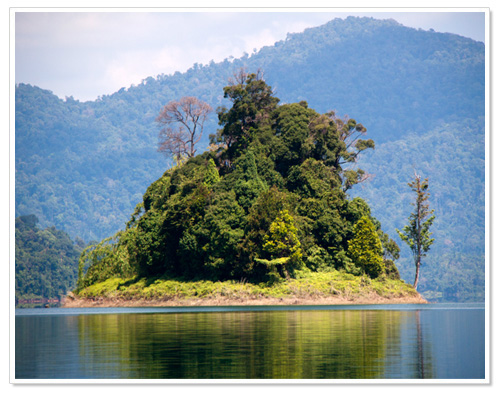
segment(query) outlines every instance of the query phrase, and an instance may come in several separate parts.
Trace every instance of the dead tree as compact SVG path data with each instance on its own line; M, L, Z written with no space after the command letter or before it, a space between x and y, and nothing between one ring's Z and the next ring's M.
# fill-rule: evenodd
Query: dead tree
M184 97L177 101L172 101L165 105L156 119L156 120L162 127L159 133L158 151L165 153L168 156L174 156L178 161L184 156L189 158L194 156L196 152L196 145L202 137L204 124L212 109L210 105L194 97Z

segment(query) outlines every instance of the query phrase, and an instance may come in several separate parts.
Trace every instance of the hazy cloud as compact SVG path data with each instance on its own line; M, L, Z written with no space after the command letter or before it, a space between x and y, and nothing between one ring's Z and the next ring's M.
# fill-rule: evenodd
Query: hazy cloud
M309 27L318 26L336 17L345 17L354 13L297 12L132 12L17 12L15 20L16 26L15 34L16 56L15 81L33 84L52 91L60 97L71 96L81 100L93 100L98 96L115 92L121 88L139 83L146 77L185 71L195 63L207 64L211 61L219 62L231 56L236 58L286 38L287 33L300 32ZM393 18L407 26L459 33L480 40L484 40L484 20L482 14L432 13L371 13L378 18Z

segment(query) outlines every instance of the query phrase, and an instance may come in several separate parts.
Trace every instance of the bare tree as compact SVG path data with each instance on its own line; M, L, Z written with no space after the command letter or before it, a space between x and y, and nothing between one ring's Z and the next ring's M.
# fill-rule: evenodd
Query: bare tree
M165 105L156 119L156 120L162 127L159 134L159 138L158 151L165 153L165 155L173 155L179 160L182 156L193 157L196 152L195 144L202 138L204 124L212 109L210 105L194 97L184 97L177 101L172 101Z

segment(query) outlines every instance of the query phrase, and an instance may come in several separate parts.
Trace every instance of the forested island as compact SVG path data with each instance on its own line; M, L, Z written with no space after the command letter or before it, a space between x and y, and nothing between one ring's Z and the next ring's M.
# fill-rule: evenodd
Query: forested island
M162 125L159 150L175 158L176 164L149 186L124 229L113 236L86 248L80 256L77 287L67 300L66 306L99 305L274 304L426 302L413 287L401 280L395 262L399 257L399 247L382 229L380 222L372 216L369 205L359 197L349 198L349 189L365 180L365 171L356 167L359 154L375 147L374 140L366 138L367 128L349 117L339 117L333 112L321 114L310 108L306 102L281 104L260 72L249 74L241 70L224 90L224 95L232 104L231 108L219 107L217 111L220 129L210 136L210 150L196 156L194 143L200 136L210 106L194 98L184 98L166 105L156 120Z
M410 28L389 19L347 17L296 33L254 53L205 64L194 64L188 71L145 77L141 82L89 101L80 101L72 97L59 98L47 88L18 83L15 89L15 201L15 217L36 214L41 229L53 227L67 233L73 240L82 239L87 246L112 235L124 227L147 188L171 166L171 161L156 150L158 127L155 120L164 105L185 96L198 98L215 108L232 105L223 92L229 77L241 68L251 71L264 70L266 82L274 88L281 104L307 102L309 107L322 114L332 110L341 118L347 113L367 127L370 136L377 144L376 150L366 149L359 158L358 165L370 179L355 185L348 191L350 198L360 197L369 205L371 215L381 222L383 230L394 240L401 242L396 230L405 226L413 196L407 185L416 167L431 183L430 204L436 215L433 231L436 242L423 263L418 290L428 301L459 302L485 301L485 81L485 44L453 34ZM402 279L412 283L416 273L410 250L403 242L397 265ZM197 155L208 149L210 134L218 129L216 112L211 112L205 124L205 132L197 144Z

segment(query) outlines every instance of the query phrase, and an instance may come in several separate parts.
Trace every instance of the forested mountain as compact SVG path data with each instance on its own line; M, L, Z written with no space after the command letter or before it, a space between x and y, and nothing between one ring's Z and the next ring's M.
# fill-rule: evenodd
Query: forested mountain
M15 290L16 302L20 299L49 299L54 298L58 299L76 286L78 263L78 259L85 244L81 239L73 242L65 231L58 230L53 226L42 230L37 226L38 220L34 215L16 217L15 224Z
M394 21L351 17L344 20L336 19L322 26L309 29L245 57L207 65L195 65L186 72L145 78L141 84L89 102L81 102L68 98L60 100L49 91L23 84L16 86L16 216L35 212L43 226L53 225L87 241L107 237L122 228L149 185L161 176L171 164L156 151L159 128L154 120L166 102L185 96L195 96L215 107L228 104L223 97L223 88L231 76L242 67L251 72L260 68L283 104L304 100L319 113L335 109L338 116L347 114L364 125L375 142L376 150L362 158L362 169L373 175L372 179L353 189L350 193L367 199L375 215L386 227L386 231L396 240L393 229L402 227L411 210L406 183L413 177L412 165L430 179L431 205L437 209L434 230L439 241L429 254L422 270L421 291L432 290L446 293L447 298L484 294L484 160L485 44L455 35L407 28ZM208 147L208 134L218 130L215 112L205 126L206 133L199 145L199 153ZM402 277L413 269L402 246Z

